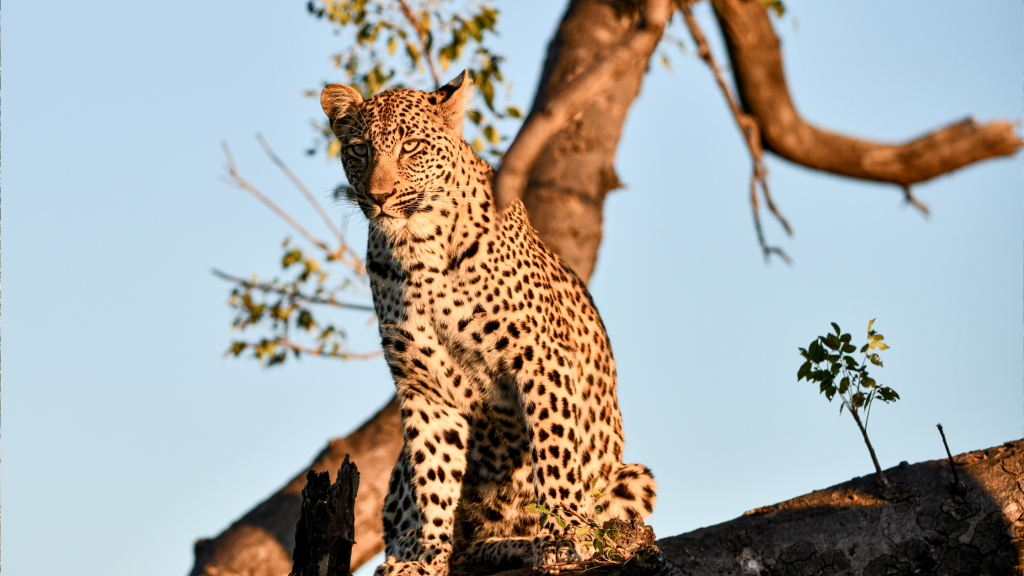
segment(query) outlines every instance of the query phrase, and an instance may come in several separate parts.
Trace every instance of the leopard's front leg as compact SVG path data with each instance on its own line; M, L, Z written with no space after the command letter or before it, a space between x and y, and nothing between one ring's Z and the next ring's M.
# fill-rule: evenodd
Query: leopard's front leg
M550 367L545 370L531 370L532 375L520 374L520 385L527 423L531 430L533 481L538 504L552 510L557 506L564 506L584 516L593 512L591 493L583 478L581 459L582 438L578 435L580 414L575 395L577 388L570 363L567 369ZM564 530L557 522L549 521L534 544L534 567L571 564L585 559L569 533L583 526L578 517L563 512L558 515L568 521Z
M377 576L447 576L451 553L455 512L461 493L461 484L466 468L468 425L457 407L456 392L465 397L461 390L471 385L443 350L421 333L417 334L398 330L383 339L388 362L395 379L401 411L405 445L393 475L384 511L387 561L377 569Z

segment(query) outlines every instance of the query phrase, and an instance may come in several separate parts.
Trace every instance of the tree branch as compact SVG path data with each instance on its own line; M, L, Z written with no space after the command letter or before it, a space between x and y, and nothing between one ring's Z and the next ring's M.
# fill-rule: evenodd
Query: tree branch
M227 183L237 188L248 191L284 220L312 244L318 247L324 251L328 260L337 261L349 267L359 274L365 274L365 269L359 257L346 242L342 234L331 223L329 217L320 205L301 182L279 158L275 155L261 135L257 134L257 139L272 161L290 178L293 183L317 209L339 240L339 247L333 250L324 242L318 239L289 214L272 201L257 188L240 175L229 147L226 143L222 144L228 163L227 169L229 178L224 179Z
M554 95L532 110L504 157L494 182L495 200L499 210L507 206L516 199L522 198L527 185L527 179L531 169L551 138L575 115L597 95L605 91L625 72L633 66L638 54L649 55L660 39L665 25L671 13L671 0L648 0L641 14L641 20L634 32L606 51L604 57L596 57L589 67L566 84Z
M267 142L260 133L256 133L256 138L263 149L271 161L282 170L292 183L298 189L314 208L342 246L346 245L343 234L334 224L324 209L321 203L314 198L308 189L288 167L273 151Z
M720 0L712 3L732 61L734 77L743 110L755 118L761 129L761 140L764 148L784 158L807 167L849 177L896 184L907 190L910 186L988 158L1014 154L1023 144L1008 121L979 125L970 118L901 145L889 145L844 136L809 125L796 111L790 98L783 71L779 42L772 28L766 9L760 2L737 0Z
M338 301L333 299L327 299L315 296L311 296L298 292L292 292L269 283L263 282L255 282L231 275L213 268L212 273L219 278L232 282L247 288L259 290L263 292L268 292L280 294L287 297L300 299L310 303L328 305L343 308L369 312L375 312L373 305L356 304Z
M277 338L278 343L295 352L317 356L329 357L334 356L344 360L362 360L374 358L382 355L383 350L377 350L365 353L343 352L336 355L330 354L326 354L319 349L303 346L285 337Z
M439 88L441 84L430 53L430 49L427 34L416 19L406 0L398 0L404 15L416 31L421 42L422 50L425 59L427 60L430 71L435 84L435 89Z
M226 143L222 143L228 164L227 170L230 178L227 182L238 188L248 191L296 230L312 244L319 247L328 253L332 252L326 244L314 236L287 212L278 206L259 190L240 175L229 147Z
M774 253L788 263L792 261L781 248L770 246L766 243L760 218L760 210L757 189L759 183L768 208L791 237L793 231L787 221L776 208L767 183L768 172L763 157L763 149L761 143L760 128L755 118L742 112L725 81L722 74L713 57L702 31L689 8L690 0L676 0L697 46L699 54L715 75L716 81L726 99L748 147L753 165L750 188L751 203L757 237L766 260Z
M352 461L358 463L361 477L361 486L356 499L355 514L356 543L352 549L351 568L356 569L384 548L381 513L390 475L403 445L400 414L397 401L394 397L382 410L346 438L332 440L311 463L277 492L248 512L217 537L195 542L196 561L190 576L226 575L263 576L287 574L292 566L291 556L295 543L295 526L300 515L301 495L307 469L330 473L334 479L346 454L351 454Z

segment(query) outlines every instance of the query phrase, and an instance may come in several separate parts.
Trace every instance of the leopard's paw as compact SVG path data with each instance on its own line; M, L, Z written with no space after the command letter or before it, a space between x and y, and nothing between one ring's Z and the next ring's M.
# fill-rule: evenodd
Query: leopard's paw
M374 572L374 576L447 576L447 570L440 570L429 566L420 562L412 561L399 561L393 556L389 556L384 563L378 566Z
M556 574L574 571L580 568L578 564L588 559L582 555L574 542L570 540L559 540L541 539L534 542L535 567L547 574Z

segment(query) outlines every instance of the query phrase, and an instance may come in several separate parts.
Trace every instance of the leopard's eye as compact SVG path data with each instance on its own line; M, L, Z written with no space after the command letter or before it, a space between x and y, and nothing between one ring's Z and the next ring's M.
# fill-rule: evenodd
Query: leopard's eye
M361 157L365 157L368 152L368 147L364 144L357 144L349 146L349 150L355 155Z
M420 149L422 145L422 140L409 140L402 144L402 152L405 154L410 154L414 153Z

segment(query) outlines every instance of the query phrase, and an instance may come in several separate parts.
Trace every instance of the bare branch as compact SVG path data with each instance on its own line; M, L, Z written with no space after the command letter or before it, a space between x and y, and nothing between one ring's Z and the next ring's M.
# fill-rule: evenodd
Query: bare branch
M787 235L792 236L793 232L788 222L778 210L774 203L767 184L768 171L764 161L759 124L755 118L743 112L736 101L712 55L704 36L689 7L692 0L676 0L693 38L698 47L699 55L713 72L717 83L728 103L738 127L743 135L752 159L753 167L750 186L751 203L758 241L766 260L774 253L788 264L792 261L781 248L767 245L760 219L757 189L759 183L768 208L786 231Z
M317 206L328 225L337 233L340 243L338 248L333 250L325 243L314 236L294 218L268 198L258 189L240 175L229 147L226 143L222 144L228 163L228 174L230 178L226 179L227 183L251 193L296 230L312 244L322 249L329 260L336 260L349 267L359 274L365 274L366 270L359 257L346 242L340 232L330 224L329 218L302 183L273 152L258 133L257 138L272 161L279 166L314 206Z
M713 4L733 65L733 73L743 110L754 117L760 125L763 147L787 159L810 168L861 179L891 183L904 187L927 180L988 158L1013 154L1024 145L1008 121L979 125L968 119L901 145L889 145L842 136L810 125L796 111L790 98L783 71L779 42L772 28L767 12L761 3L738 0L719 0Z
M360 359L370 359L382 355L383 350L377 350L366 353L342 352L337 354L325 353L321 349L313 348L309 348L296 343L284 337L281 337L275 341L295 352L317 356L328 357L337 357L343 360Z
M252 185L239 174L229 147L226 143L222 144L228 163L228 173L230 177L230 183L239 188L248 191L284 220L303 236L311 243L319 247L328 253L332 252L328 246L323 242L315 237L299 223L289 214L278 206L253 185Z
M920 211L926 217L930 215L930 211L927 205L918 199L912 193L910 186L903 186L904 197L907 203L912 205Z
M258 132L255 137L271 161L281 169L293 184L313 206L327 226L338 240L341 245L346 244L342 233L334 224L330 217L324 209L321 203L315 199L308 189L295 175L281 159L276 155L262 135Z
M634 64L638 54L649 55L660 39L665 25L671 13L671 0L647 0L636 30L621 42L611 47L603 56L595 58L590 66L570 81L542 105L532 110L515 139L504 156L502 164L494 179L495 200L499 210L505 208L513 201L523 196L530 170L550 139L576 114L580 112L590 100L607 89L627 70Z
M406 0L398 0L399 3L406 18L415 29L420 39L422 48L422 53L427 61L433 79L435 84L435 88L439 88L441 85L433 60L430 53L427 33L423 29L410 8Z
M232 282L247 288L259 290L263 292L275 293L315 304L320 304L349 309L370 312L375 312L374 306L370 305L356 304L338 301L332 298L328 299L315 296L311 296L295 291L290 291L270 283L255 282L231 275L213 268L212 273L219 278Z

